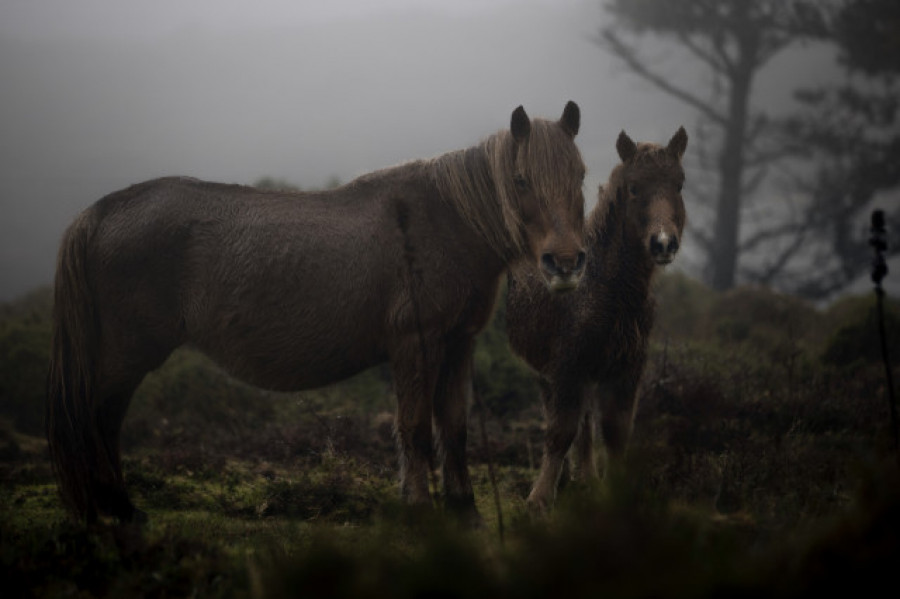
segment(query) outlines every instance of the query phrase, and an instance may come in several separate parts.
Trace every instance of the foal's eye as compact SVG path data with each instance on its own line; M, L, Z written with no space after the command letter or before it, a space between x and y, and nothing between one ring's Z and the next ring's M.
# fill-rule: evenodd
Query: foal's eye
M515 186L522 191L528 190L529 186L528 182L523 175L519 174L515 174L513 178Z
M631 196L637 196L638 194L638 189L636 185L632 183L628 183L628 191Z

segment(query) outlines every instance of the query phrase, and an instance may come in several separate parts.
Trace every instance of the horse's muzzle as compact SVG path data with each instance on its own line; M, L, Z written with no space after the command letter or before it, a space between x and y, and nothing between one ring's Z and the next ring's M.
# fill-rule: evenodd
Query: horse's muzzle
M548 288L555 293L562 293L573 290L578 286L584 271L586 260L586 255L584 251L579 251L575 256L568 258L562 258L550 253L544 253L541 258L540 267Z

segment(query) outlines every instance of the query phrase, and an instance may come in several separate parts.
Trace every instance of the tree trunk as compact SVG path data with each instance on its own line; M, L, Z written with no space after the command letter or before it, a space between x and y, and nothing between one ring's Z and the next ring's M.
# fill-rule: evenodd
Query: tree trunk
M749 30L739 37L740 48L738 61L735 65L729 96L728 118L719 166L720 174L720 185L713 241L708 262L712 269L711 283L715 289L724 290L734 286L737 265L744 159L744 151L749 97L756 64L756 56L759 44L757 32Z

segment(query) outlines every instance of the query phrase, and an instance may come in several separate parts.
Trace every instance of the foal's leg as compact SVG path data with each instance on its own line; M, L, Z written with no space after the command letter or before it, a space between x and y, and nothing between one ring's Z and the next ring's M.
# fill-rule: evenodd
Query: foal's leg
M579 422L578 431L574 442L573 453L575 465L575 478L583 483L587 482L597 477L597 471L594 456L593 440L594 436L594 410L590 403L591 397L584 397L584 413Z
M612 380L601 386L600 392L601 410L601 418L600 427L606 454L606 461L603 477L605 481L623 472L625 455L632 430L636 404L636 397L640 376L640 371L629 370Z
M398 402L395 423L395 433L400 465L400 488L402 498L409 503L431 505L431 495L429 489L429 477L432 467L432 414L435 385L444 351L437 343L423 343L415 338L397 348L392 356L393 379Z
M565 457L572 444L578 429L580 419L583 414L583 393L581 384L557 381L553 384L541 380L541 389L546 425L544 453L538 477L527 499L528 504L533 510L546 511L554 504L560 475Z
M434 419L439 454L442 464L442 474L443 492L448 510L474 525L482 521L475 505L474 494L467 464L467 421L468 397L472 382L472 355L474 348L474 339L464 338L450 343L442 365L435 392Z

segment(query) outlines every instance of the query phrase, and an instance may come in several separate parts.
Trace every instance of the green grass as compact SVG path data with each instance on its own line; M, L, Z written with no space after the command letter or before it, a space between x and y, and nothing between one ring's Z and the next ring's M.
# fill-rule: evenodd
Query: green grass
M554 512L536 519L524 506L540 458L543 421L529 373L506 349L496 321L479 339L476 382L487 405L488 448L483 447L477 412L470 419L468 452L476 502L485 526L471 531L435 510L413 510L399 502L396 456L391 431L392 391L383 369L373 369L340 384L299 394L270 394L232 381L200 354L181 350L147 379L136 396L123 430L125 476L135 503L151 517L143 528L106 522L89 529L67 520L58 499L38 424L47 330L46 297L38 293L20 305L0 306L0 508L0 576L2 597L475 597L660 597L864 595L877 584L894 584L900 561L900 480L888 416L883 365L871 351L871 298L845 301L823 312L766 290L742 289L719 295L679 276L659 279L660 313L643 382L625 478L604 485L565 483ZM503 519L502 539L486 455L493 455ZM892 349L898 347L898 332L891 328Z
M151 517L143 528L106 522L89 529L66 520L51 480L9 478L0 493L0 563L9 596L56 596L281 597L312 595L342 597L413 597L425 592L454 596L614 596L619 597L744 595L791 596L823 584L848 585L850 574L872 577L856 584L882 582L885 568L899 565L900 482L894 462L867 465L854 474L860 483L827 514L777 527L747 509L724 515L712 502L671 500L649 485L639 459L629 477L602 485L565 485L554 513L537 519L526 510L523 493L535 474L523 466L497 468L505 534L501 540L486 464L473 464L472 476L485 527L471 531L438 512L415 512L397 502L394 474L348 456L330 455L304 473L295 468L231 459L217 477L208 472L161 473L150 454L126 462L126 473L136 501ZM839 557L846 566L832 572L828 564ZM40 455L25 451L24 460L40 461Z

